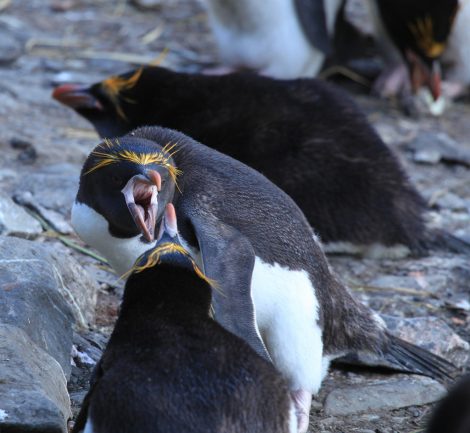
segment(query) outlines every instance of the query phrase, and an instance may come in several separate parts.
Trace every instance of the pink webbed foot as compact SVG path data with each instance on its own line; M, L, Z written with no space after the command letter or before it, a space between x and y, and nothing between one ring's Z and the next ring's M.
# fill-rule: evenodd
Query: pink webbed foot
M308 429L309 425L309 416L312 399L312 395L310 392L303 390L298 390L294 391L291 391L291 396L295 407L295 411L297 419L298 427L298 433L306 433Z

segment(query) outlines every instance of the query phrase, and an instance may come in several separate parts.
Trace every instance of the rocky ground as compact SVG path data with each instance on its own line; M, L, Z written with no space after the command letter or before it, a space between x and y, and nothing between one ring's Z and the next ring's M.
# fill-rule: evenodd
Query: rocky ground
M154 59L166 47L169 51L162 65L192 72L218 64L203 9L193 0L163 0L155 10L142 10L125 1L97 0L0 0L0 426L1 432L13 431L13 425L21 425L21 431L62 432L71 413L76 414L87 388L89 374L102 352L116 315L122 284L75 236L69 224L70 209L76 190L80 167L86 155L97 142L97 136L86 122L51 99L50 94L55 84L69 81L90 83ZM468 257L442 253L419 259L387 260L361 260L348 257L330 257L333 266L361 300L385 316L390 326L400 335L420 343L454 361L464 371L469 368L470 314L470 262ZM470 240L470 106L455 103L441 118L423 117L418 120L407 118L389 103L356 93L356 99L384 139L400 156L412 179L431 206L430 223ZM412 433L423 431L434 402L446 391L442 385L429 379L341 366L330 373L312 409L311 432ZM69 405L66 384L71 398L72 412Z

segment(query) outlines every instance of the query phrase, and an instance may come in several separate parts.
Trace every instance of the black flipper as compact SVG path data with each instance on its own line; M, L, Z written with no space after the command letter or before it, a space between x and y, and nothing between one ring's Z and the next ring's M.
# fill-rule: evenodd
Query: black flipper
M302 29L312 45L328 57L332 51L332 43L328 32L326 18L326 14L324 6L324 1L330 1L328 0L294 0L297 16L302 26Z
M428 376L435 379L444 380L453 379L452 373L457 369L453 364L439 356L434 354L429 351L392 335L388 334L390 344L386 353L384 353L384 358L393 364L397 365L401 371Z
M215 281L216 285L212 292L212 301L216 319L223 327L244 340L260 355L270 361L270 357L259 333L256 322L254 305L251 293L251 281L255 258L254 250L248 239L235 229L211 217L210 220L197 215L190 218L200 247L204 272L207 277Z

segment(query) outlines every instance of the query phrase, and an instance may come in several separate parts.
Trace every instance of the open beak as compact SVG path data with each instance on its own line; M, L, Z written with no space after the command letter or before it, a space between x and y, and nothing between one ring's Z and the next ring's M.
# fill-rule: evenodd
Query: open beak
M425 86L428 87L435 102L441 95L441 72L438 60L433 61L431 70L412 50L407 50L406 55L410 68L411 83L413 92L416 93L420 88Z
M143 236L148 242L152 242L155 238L155 227L158 211L158 203L157 199L158 193L161 189L161 176L156 170L148 170L145 176L140 174L133 176L122 190L128 209L135 223L141 232Z
M94 96L89 93L89 87L72 84L65 84L55 88L52 94L52 97L61 103L73 109L92 109L103 110L103 106Z
M429 85L430 90L435 101L441 96L441 71L440 64L437 60L433 62L430 80Z

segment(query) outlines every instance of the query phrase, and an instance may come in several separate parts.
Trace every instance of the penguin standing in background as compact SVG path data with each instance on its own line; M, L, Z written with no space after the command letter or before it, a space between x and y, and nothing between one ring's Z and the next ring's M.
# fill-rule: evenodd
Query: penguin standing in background
M331 53L332 38L337 13L344 0L204 0L208 12L209 20L222 62L233 68L248 68L268 76L285 79L316 76L320 70L326 57Z
M368 0L369 12L374 25L375 36L385 60L387 69L377 81L375 86L378 93L384 96L394 96L399 95L406 98L423 87L428 88L435 102L441 95L441 74L440 59L445 49L458 8L458 0Z
M449 38L448 46L443 55L443 62L445 66L446 94L452 97L457 97L467 92L470 86L470 0L459 0L459 10L456 17L452 32Z
M459 380L450 390L448 394L437 406L431 417L426 433L470 433L470 374L468 374Z
M202 433L295 433L297 429L296 418L287 385L271 364L254 353L246 343L228 332L210 318L211 290L210 284L179 241L174 209L170 203L166 209L159 240L153 249L140 258L126 284L122 305L113 333L98 365L92 383L74 427L73 433L129 433L134 432L157 433L187 432Z
M102 253L120 274L127 272L138 256L153 246L166 204L173 203L177 213L181 241L207 277L217 282L217 290L212 290L212 303L216 320L228 330L248 342L257 353L271 360L287 382L295 405L299 433L307 430L312 394L316 394L327 371L330 360L350 352L366 352L382 355L403 370L439 377L445 377L452 367L446 361L389 334L376 314L355 300L331 272L320 245L305 217L290 198L262 175L239 162L201 144L178 132L157 127L145 127L117 139L107 140L97 146L87 159L82 170L79 189L72 211L72 224L81 238Z
M56 88L53 95L58 101L74 109L93 124L102 137L117 137L143 125L158 125L178 130L258 170L293 198L321 238L327 252L359 254L370 257L403 257L410 253L423 254L435 248L470 254L470 246L446 232L427 228L424 221L425 203L411 184L398 161L347 94L327 83L314 79L280 80L240 73L218 76L179 73L160 67L147 67L118 76L111 77L90 87L67 84Z

